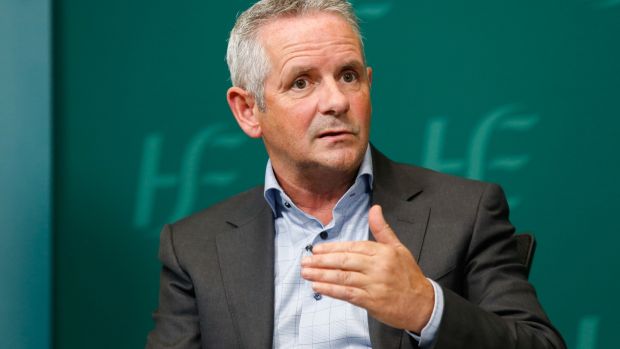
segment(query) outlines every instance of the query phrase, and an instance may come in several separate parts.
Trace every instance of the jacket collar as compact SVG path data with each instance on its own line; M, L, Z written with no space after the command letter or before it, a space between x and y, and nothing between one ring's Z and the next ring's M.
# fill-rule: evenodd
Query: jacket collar
M256 188L251 191L241 206L233 212L227 221L231 229L219 233L216 238L216 244L221 273L229 309L239 337L239 347L248 348L271 348L273 335L274 301L274 226L272 212L262 196L262 188Z

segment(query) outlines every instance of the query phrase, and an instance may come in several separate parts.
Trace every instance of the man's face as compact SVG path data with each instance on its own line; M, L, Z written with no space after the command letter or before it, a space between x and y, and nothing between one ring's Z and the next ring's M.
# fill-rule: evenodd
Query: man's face
M364 67L362 51L356 34L345 20L336 15L319 13L298 17L286 17L269 22L260 30L259 37L271 63L271 70L265 81L265 96L266 112L261 112L255 107L264 143L275 168L302 170L323 169L352 172L357 169L363 157L368 142L371 110L370 93L371 70Z

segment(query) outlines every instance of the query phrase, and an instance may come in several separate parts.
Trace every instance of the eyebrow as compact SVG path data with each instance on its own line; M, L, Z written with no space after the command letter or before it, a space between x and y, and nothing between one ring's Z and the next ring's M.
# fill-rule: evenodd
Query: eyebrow
M316 69L316 68L308 66L299 66L291 68L291 69L284 75L288 77L292 76L296 77L297 76L304 75ZM362 71L364 67L363 63L358 60L354 59L346 62L340 66L340 70L352 69Z
M364 67L363 63L357 60L352 60L347 62L342 66L342 70L346 69L363 70L364 68Z
M304 75L315 69L311 67L307 66L297 66L292 68L291 69L291 70L286 73L285 76L288 77L293 76L295 77L300 75Z

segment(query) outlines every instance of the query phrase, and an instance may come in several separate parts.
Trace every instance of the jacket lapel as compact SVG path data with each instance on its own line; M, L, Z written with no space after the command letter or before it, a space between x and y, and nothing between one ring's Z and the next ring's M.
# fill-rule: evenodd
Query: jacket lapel
M374 177L372 203L381 205L387 222L392 228L400 240L412 253L417 261L419 260L431 208L421 206L414 198L422 193L422 188L414 179L406 176L404 171L395 170L396 165L372 147ZM369 316L369 327L371 342L374 348L400 348L401 342L405 334L403 330L393 328L376 320ZM374 240L373 236L369 233L369 239Z
M262 190L260 190L259 197L249 201L248 210L240 210L235 214L239 217L227 221L234 228L217 236L216 240L218 256L229 307L237 327L236 331L240 337L241 347L248 348L272 348L274 309L274 229L272 213L262 196ZM249 220L245 217L252 215L251 211L256 212L256 206L261 208Z

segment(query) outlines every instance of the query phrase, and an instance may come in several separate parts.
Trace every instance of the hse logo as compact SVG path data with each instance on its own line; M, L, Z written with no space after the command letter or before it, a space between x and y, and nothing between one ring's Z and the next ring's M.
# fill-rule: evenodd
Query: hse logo
M461 175L469 178L483 180L488 170L515 171L526 165L529 161L529 155L520 153L510 154L495 154L492 147L494 138L498 131L505 132L526 132L533 128L539 121L539 115L519 112L516 106L509 105L498 108L482 118L471 132L462 158L454 159L445 158L443 154L444 146L458 130L450 129L449 119L440 117L430 119L427 126L422 158L422 166L431 168L438 171ZM515 206L519 204L519 197L509 197L510 206Z
M182 155L180 168L177 173L163 173L160 167L160 160L162 156L162 148L165 141L164 136L159 133L154 133L147 136L144 141L142 159L139 171L138 184L133 222L135 228L147 228L151 225L158 191L173 188L177 189L176 201L172 210L170 217L157 217L161 218L169 218L165 221L172 221L187 215L192 211L199 187L206 186L228 186L239 177L239 172L232 170L209 169L205 172L200 172L206 161L208 165L208 154L217 152L224 149L234 149L240 147L246 138L238 132L228 129L221 124L214 124L204 129L190 139Z
M386 16L391 10L393 5L393 1L361 0L351 1L351 4L354 6L357 17L367 20L371 20L381 18Z
M133 219L133 226L138 229L151 228L155 214L158 220L173 221L189 214L195 209L197 197L203 187L224 187L233 184L240 176L239 169L230 168L226 170L219 169L209 161L209 154L217 154L224 150L233 151L241 146L248 138L235 129L228 129L222 124L214 124L202 130L189 140L184 150L180 152L180 162L178 170L168 171L162 169L162 156L166 139L160 132L147 135L143 144L142 157L138 174L137 191ZM423 147L422 166L475 179L484 179L488 170L515 171L525 166L529 160L529 156L518 152L511 154L497 154L493 149L493 141L498 132L526 132L536 125L539 119L535 114L519 113L515 106L505 106L497 109L481 119L468 136L469 141L461 158L446 158L444 154L444 146L450 143L451 137L457 135L461 136L461 130L451 128L449 118L432 118L428 120ZM174 195L164 216L156 207L162 206L163 192ZM516 207L519 203L519 197L508 197L511 207Z

